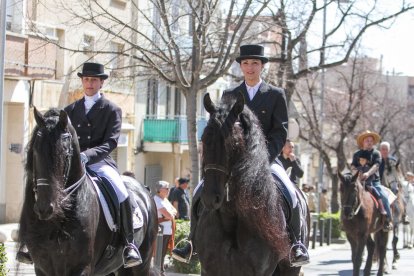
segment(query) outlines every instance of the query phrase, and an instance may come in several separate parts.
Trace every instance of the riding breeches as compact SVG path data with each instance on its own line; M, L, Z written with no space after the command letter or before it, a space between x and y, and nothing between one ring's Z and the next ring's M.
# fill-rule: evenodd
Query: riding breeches
M89 165L87 166L94 172L101 177L105 177L111 184L116 193L116 194L120 204L121 203L127 199L128 195L128 193L124 183L118 171L114 168L109 165L104 161L100 161L100 162Z
M284 187L288 193L290 197L290 199L292 203L292 208L294 208L298 205L298 200L296 194L296 189L295 185L290 179L285 170L280 164L276 163L272 163L270 167L271 173L275 175L282 183Z

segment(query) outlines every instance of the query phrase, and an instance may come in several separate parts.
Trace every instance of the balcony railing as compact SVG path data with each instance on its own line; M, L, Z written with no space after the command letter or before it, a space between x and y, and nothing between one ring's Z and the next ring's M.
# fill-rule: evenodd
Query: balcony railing
M147 117L149 118L144 119L144 142L153 142L176 143L188 143L187 126L187 118L184 116L181 117L160 119ZM200 142L203 131L207 123L207 118L201 118L197 120L197 137Z

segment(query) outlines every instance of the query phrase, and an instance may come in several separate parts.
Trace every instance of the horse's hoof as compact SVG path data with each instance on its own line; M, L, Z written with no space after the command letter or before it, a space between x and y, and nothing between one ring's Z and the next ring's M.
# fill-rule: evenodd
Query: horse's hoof
M392 267L393 270L396 270L397 268L396 264L393 264Z

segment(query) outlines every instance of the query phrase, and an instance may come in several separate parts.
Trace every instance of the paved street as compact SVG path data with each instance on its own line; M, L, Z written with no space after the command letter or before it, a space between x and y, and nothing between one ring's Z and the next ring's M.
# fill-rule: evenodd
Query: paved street
M348 276L352 276L352 270L351 253L349 244L347 242L343 244L333 244L329 246L317 247L314 249L310 249L311 263L304 267L305 276L328 276L333 275ZM5 243L9 258L7 266L10 270L8 275L34 275L33 266L21 264L17 264L14 260L16 249L16 243L10 240L10 233L11 229L16 227L16 225L0 226L0 230L6 233L9 238L7 242ZM402 249L402 241L399 244L401 258L398 264L398 270L391 270L392 253L390 244L388 247L389 249L387 255L389 262L389 275L400 276L409 276L414 275L414 249ZM180 276L184 274L166 273L167 276ZM376 266L374 263L372 275L376 275Z
M351 250L348 242L342 246L333 245L327 250L321 250L314 252L311 251L311 263L304 267L305 276L327 276L331 275L352 276ZM389 275L402 276L407 276L414 275L414 249L402 249L402 243L399 244L401 258L399 261L397 270L391 270L392 254L391 246L389 245L387 255L389 266ZM376 275L377 267L374 263L371 275ZM362 276L362 270L365 264L364 261L360 271Z

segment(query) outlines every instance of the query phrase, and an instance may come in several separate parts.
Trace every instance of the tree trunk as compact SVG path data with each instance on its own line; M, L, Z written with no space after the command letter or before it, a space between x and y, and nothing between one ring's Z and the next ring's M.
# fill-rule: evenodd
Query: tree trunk
M190 194L192 197L192 193L197 184L199 183L200 179L199 168L200 170L199 155L199 149L197 135L197 111L196 113L197 107L197 91L195 88L191 88L186 95L187 124L188 142L189 148L189 152L191 163L191 181Z

